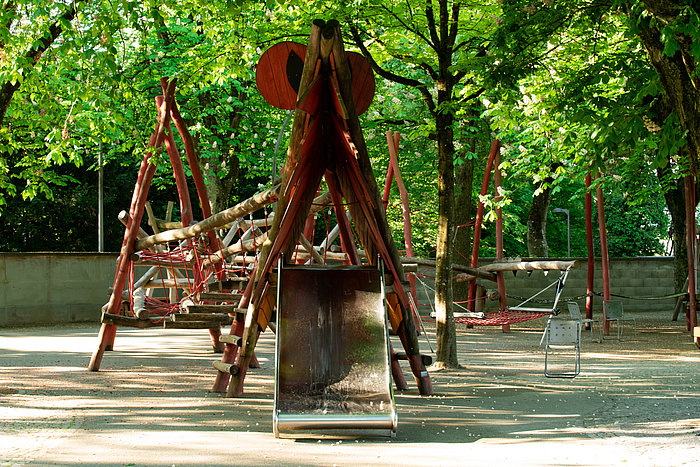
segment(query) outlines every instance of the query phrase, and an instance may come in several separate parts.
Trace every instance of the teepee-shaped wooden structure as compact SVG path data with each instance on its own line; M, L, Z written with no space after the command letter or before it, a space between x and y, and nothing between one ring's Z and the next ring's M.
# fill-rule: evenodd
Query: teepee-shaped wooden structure
M295 111L286 162L282 170L273 224L262 248L256 268L239 305L247 310L240 351L225 351L221 362L230 364L227 372L219 371L213 390L221 392L228 386L227 394L234 397L242 394L245 375L251 361L258 336L269 324L274 306L275 270L280 258L284 261L291 257L304 231L313 228L307 221L308 213L324 179L330 193L340 232L341 246L351 264L360 264L360 258L356 249L354 231L371 265L381 260L387 273L393 280L393 288L387 295L389 321L394 333L400 338L421 394L432 394L431 382L419 351L417 334L410 310L408 297L403 287L405 279L399 255L391 236L357 115L367 109L374 93L374 79L368 63L359 54L345 53L338 22L317 20L312 25L308 46L287 42L272 47L261 57L256 79L261 93L271 105ZM398 385L402 377L394 364L394 378Z

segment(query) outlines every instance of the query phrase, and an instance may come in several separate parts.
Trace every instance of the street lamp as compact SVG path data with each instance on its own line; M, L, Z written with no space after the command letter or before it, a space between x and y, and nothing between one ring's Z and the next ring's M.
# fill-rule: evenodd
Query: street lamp
M568 209L560 208L553 208L552 212L558 212L565 213L567 217L567 257L571 258L570 245L570 213Z

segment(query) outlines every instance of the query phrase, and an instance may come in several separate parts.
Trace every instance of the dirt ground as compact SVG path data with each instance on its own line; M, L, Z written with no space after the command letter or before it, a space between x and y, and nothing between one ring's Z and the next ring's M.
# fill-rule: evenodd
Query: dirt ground
M231 399L210 392L215 373L210 363L220 357L211 352L208 333L200 330L118 329L115 351L106 353L99 373L84 370L97 343L97 325L0 329L0 465L180 466L231 465L421 465L700 465L700 351L693 344L683 322L671 322L669 310L635 314L639 332L635 339L630 331L622 341L592 342L588 333L583 337L581 374L573 380L544 378L544 348L540 343L545 318L513 326L511 334L503 334L499 328L458 326L458 355L465 369L431 373L435 395L421 398L415 388L395 395L400 420L395 438L364 434L339 437L314 436L274 438L272 431L274 335L263 333L257 352L263 368L249 371L244 399ZM434 339L434 330L428 322L428 337ZM430 353L425 338L420 338L426 353Z

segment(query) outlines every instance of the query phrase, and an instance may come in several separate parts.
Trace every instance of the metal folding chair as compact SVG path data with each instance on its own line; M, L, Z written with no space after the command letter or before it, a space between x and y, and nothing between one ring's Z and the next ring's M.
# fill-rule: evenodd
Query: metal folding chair
M546 377L573 378L580 373L580 334L581 322L574 320L550 319L547 324L545 362L544 373ZM551 371L552 361L554 353L564 354L568 360L572 355L574 359L573 369L565 370L566 369ZM560 368L566 368L571 366L558 362L564 358L556 358L557 362L555 365Z
M598 342L602 342L603 337L602 333L602 329L600 326L600 321L596 319L583 318L581 311L577 302L569 301L567 305L571 319L578 321L581 324L580 329L582 330L585 324L590 324L591 338L595 340L593 333L593 323L598 323L599 337Z
M617 340L621 340L623 332L623 322L632 322L634 327L634 333L635 339L637 334L636 327L636 320L632 317L624 315L623 306L621 300L604 300L603 304L604 306L604 314L606 322L615 322L617 326Z

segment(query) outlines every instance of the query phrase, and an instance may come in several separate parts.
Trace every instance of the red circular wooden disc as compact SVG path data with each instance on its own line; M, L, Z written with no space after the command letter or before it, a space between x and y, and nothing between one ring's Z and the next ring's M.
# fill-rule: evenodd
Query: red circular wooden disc
M372 102L375 92L375 79L370 64L361 54L354 52L346 52L351 69L352 75L352 82L353 96L357 115L361 115L368 109Z
M302 64L304 60L306 52L306 46L295 42L282 42L273 46L264 53L260 59L256 68L256 83L260 93L266 101L277 108L291 110L295 109L297 98L297 93L290 83L288 78L287 69L290 54L294 53L300 59Z

